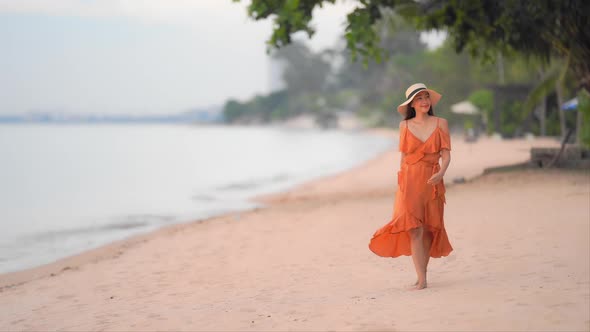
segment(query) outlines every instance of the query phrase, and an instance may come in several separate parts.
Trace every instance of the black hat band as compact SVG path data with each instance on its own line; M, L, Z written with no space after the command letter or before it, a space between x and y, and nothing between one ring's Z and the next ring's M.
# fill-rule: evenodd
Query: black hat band
M425 90L427 89L423 87L419 87L421 88L416 89L410 93L410 95L408 96L406 101L410 100L414 95L420 91Z

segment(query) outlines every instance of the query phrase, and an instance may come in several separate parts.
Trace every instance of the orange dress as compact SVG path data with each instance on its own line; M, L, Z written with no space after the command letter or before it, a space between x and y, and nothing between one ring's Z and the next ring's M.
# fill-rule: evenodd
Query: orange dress
M397 257L401 255L411 256L411 247L409 230L422 226L428 231L433 232L433 242L429 253L431 257L438 257L447 256L453 249L448 239L443 220L445 199L445 188L443 179L435 185L431 185L426 182L432 175L440 170L439 160L441 149L451 149L450 136L439 127L438 122L436 128L427 140L423 142L414 135L407 127L407 121L400 131L399 151L406 153L404 161L398 174L398 190L395 197L393 219L375 232L369 244L370 250L379 256L388 257Z

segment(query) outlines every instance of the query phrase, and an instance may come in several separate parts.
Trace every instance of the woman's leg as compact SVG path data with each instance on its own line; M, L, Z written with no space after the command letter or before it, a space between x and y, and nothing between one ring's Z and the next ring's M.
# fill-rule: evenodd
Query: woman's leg
M423 227L420 227L410 230L411 245L412 253L412 257L415 267L418 278L416 289L421 289L426 288L426 271L424 247L424 231Z
M433 233L429 231L425 230L424 229L423 240L424 245L425 263L425 269L427 272L427 267L429 262L430 256L430 250L432 245L433 237Z

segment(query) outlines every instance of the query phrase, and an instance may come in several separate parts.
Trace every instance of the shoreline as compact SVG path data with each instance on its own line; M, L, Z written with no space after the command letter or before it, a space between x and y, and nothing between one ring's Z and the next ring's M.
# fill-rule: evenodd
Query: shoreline
M157 229L141 233L131 235L122 239L116 240L57 259L51 262L14 271L0 273L0 293L5 289L21 285L33 280L48 277L53 277L69 270L77 270L80 266L109 259L114 259L120 256L124 250L131 248L149 240L160 232L174 232L179 228L202 223L225 217L238 215L266 208L272 203L259 199L258 197L278 195L298 187L307 183L331 177L349 170L345 170L336 173L305 181L302 183L296 184L291 188L286 190L264 194L259 196L255 195L246 199L246 201L264 205L260 207L254 207L242 210L222 212L216 215L206 217L187 220L174 224L163 226ZM342 131L384 137L391 137L391 129L373 129L365 130L351 129ZM318 128L294 128L284 127L288 130L321 130ZM369 162L384 153L381 153L375 157L371 158L364 163ZM351 167L354 169L362 165L361 164ZM265 129L268 126L260 126Z
M187 224L198 223L211 219L218 218L227 215L255 210L261 208L256 206L236 209L226 206L226 211L216 213L212 215L202 216L196 216L192 218L186 218L178 219L177 223L165 225L156 229L148 230L140 230L140 232L128 235L120 239L109 240L105 243L99 244L94 247L87 248L56 258L51 261L39 264L5 272L0 272L0 290L4 287L16 284L21 284L29 280L60 273L64 270L73 269L82 264L87 263L84 261L95 262L105 257L113 257L119 255L115 253L128 247L127 240L131 243L142 242L144 238L155 232L169 228ZM338 130L341 132L354 134L359 133L365 136L371 136L367 132L355 130ZM294 187L306 182L315 180L321 177L316 176L307 180L298 179L296 183L289 186ZM300 131L318 131L321 129L311 128L287 128L287 130ZM261 202L254 200L254 196L246 194L250 196L245 198L240 202L251 202L260 205ZM270 126L265 126L261 125L259 129L274 129ZM279 191L268 193L273 194L283 192L280 188ZM225 124L218 127L230 127ZM88 257L81 258L81 254ZM252 128L251 125L245 128ZM101 252L104 248L105 253Z
M84 265L110 259L116 259L125 251L149 240L154 237L176 232L183 228L199 224L243 214L253 212L290 201L306 201L320 198L343 199L353 197L360 194L378 197L384 195L395 195L397 179L394 175L400 167L395 161L399 153L396 148L388 150L352 168L330 175L308 181L283 191L251 197L249 201L261 204L264 206L241 211L224 213L219 215L166 226L149 232L133 235L126 238L107 243L94 248L61 258L49 263L12 272L0 273L0 293L5 289L21 285L33 280L48 277L53 277L69 270L75 270ZM520 142L514 150L518 150L525 146L532 146L535 142L541 146L559 146L554 139L546 137L531 142L523 139L496 141L490 138L483 137L488 143L492 142L496 145L512 142ZM397 140L399 129L379 128L374 128L363 131L368 134ZM516 158L513 150L513 155L507 156L514 162L507 164L489 163L489 167L498 166L508 166L520 163L526 159L526 154L521 154ZM488 167L480 167L468 173L465 178L465 182L471 181L483 175ZM459 172L450 167L445 176L445 186L453 186L453 178L457 177ZM384 164L391 166L390 175L384 183L381 172L372 172L373 169L382 168ZM459 143L459 149L464 152L466 146L471 150L471 143ZM452 141L456 142L462 138L458 135L452 135ZM365 191L358 191L359 187Z

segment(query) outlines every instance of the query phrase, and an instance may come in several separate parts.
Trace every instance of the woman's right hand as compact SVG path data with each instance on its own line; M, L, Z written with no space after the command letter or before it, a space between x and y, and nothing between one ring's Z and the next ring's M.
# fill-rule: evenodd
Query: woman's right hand
M433 174L427 181L428 184L435 185L442 180L444 174L443 173L439 171L439 172Z

